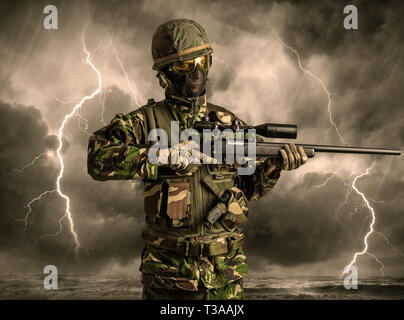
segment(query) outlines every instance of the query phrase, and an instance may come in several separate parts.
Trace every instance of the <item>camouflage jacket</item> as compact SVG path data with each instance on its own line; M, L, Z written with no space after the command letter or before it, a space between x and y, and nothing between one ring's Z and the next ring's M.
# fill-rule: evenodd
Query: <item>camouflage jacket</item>
M125 115L119 114L105 127L93 133L89 140L88 157L88 173L96 180L142 179L144 183L144 203L147 230L142 237L149 243L168 248L176 247L175 243L191 239L202 242L223 237L238 239L243 237L240 228L226 228L218 221L208 228L204 223L207 213L218 203L218 192L225 189L242 192L243 198L232 207L235 216L229 217L232 227L245 222L248 211L247 201L259 198L268 192L276 183L280 173L270 178L264 173L268 159L258 159L255 174L248 176L238 176L236 167L227 165L203 165L191 176L180 176L166 168L151 164L148 160L148 149L135 147L135 144L148 144L147 135L152 126L167 130L171 120L178 120L182 129L191 128L194 122L208 115L210 120L226 124L230 124L237 119L235 115L226 109L206 102L206 96L193 98L192 107L197 112L190 112L190 106L187 100L166 95L166 99L157 103L151 101L146 105ZM228 245L219 240L214 248L208 250L212 254L221 253L220 245Z

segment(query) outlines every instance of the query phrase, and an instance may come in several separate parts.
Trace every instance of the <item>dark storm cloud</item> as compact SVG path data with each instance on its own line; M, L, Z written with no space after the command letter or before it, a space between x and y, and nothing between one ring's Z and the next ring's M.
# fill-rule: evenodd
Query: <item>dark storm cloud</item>
M371 44L374 38L378 33L383 31L383 27L387 20L387 15L391 12L391 8L399 9L400 5L399 0L392 3L389 1L351 1L347 2L341 1L287 1L283 2L287 7L286 22L282 31L282 36L287 43L293 43L294 47L305 57L309 57L314 54L325 54L331 56L343 53L346 48L352 46L353 41L359 41L361 45L365 46ZM353 32L346 32L343 26L343 21L346 15L343 12L344 7L349 4L355 5L358 9L359 15L359 28Z
M16 168L20 169L32 161L33 158L41 153L49 153L56 148L57 141L55 136L49 135L47 126L42 119L41 112L32 106L13 105L0 101L0 144L2 151L0 157L2 163L0 184L1 194L0 202L1 212L0 218L2 231L0 237L2 248L7 248L12 249L20 244L19 239L21 239L21 229L24 229L24 223L15 221L13 218L23 218L24 214L27 210L23 206L28 203L32 195L36 196L40 193L46 190L49 186L54 184L53 177L56 173L56 171L48 157L43 157L37 161L36 166L28 167L22 175L12 169ZM36 218L34 214L32 218Z
M0 242L3 253L2 260L10 259L9 254L22 256L31 261L27 266L28 268L46 263L55 263L68 268L72 265L80 271L95 270L103 264L98 263L113 258L123 263L135 257L140 249L139 233L143 224L143 210L134 210L135 204L142 201L133 184L129 182L119 182L104 184L94 181L82 171L69 170L65 175L62 184L63 190L73 199L71 208L80 238L90 250L90 256L83 265L65 257L74 255L73 242L66 219L62 227L66 240L62 236L37 239L42 235L55 233L59 228L57 220L64 215L65 202L55 193L45 195L43 199L32 204L32 212L27 220L27 230L23 231L25 223L16 219L24 219L27 211L26 205L30 200L46 190L54 190L59 165L46 156L38 160L34 166L28 168L22 173L13 172L13 168L21 168L42 152L55 151L57 144L56 137L48 134L48 130L39 110L32 106L12 105L1 101L0 108L1 130L0 147L2 148L1 159L2 164L0 186L1 192L0 205L1 209L0 222L1 235ZM112 96L119 102L118 94L112 89ZM66 168L71 168L71 162L65 161ZM66 148L65 153L74 152L74 149ZM128 189L132 191L133 197L127 192ZM5 264L2 272L7 269ZM69 143L66 139L64 145ZM85 254L83 250L79 254Z
M303 177L305 184L297 184L287 193L281 194L277 193L271 198L251 203L251 212L248 231L246 251L250 254L264 257L272 263L276 263L288 266L296 264L319 261L333 257L346 249L343 245L348 235L335 220L334 210L345 197L343 181L337 178L329 183L326 189L307 188L308 185L313 185L314 180L319 184L325 179L318 174L312 173ZM330 199L325 207L322 202L317 201L318 197ZM298 196L291 200L291 194ZM322 239L331 239L325 241Z
M219 78L209 79L207 90L211 89L211 88L216 91L224 91L228 90L233 80L234 80L236 76L236 72L237 71L232 68L227 68L220 74Z
M404 68L400 40L404 35L404 27L400 21L404 8L403 4L398 1L354 1L350 4L356 5L358 9L359 30L350 31L343 29L343 9L346 3L340 2L324 2L307 1L303 2L292 2L288 5L287 14L287 22L282 29L281 38L298 51L304 66L312 56L326 56L332 66L333 76L327 84L330 91L338 97L353 96L346 104L341 100L334 108L334 117L342 132L347 133L351 143L376 142L386 143L397 136L398 125L395 120L399 118L402 111L402 88L404 84L400 70ZM298 108L299 119L305 119L305 108ZM297 59L289 50L285 50L292 60ZM366 140L370 135L372 139Z
M0 156L2 165L0 171L2 175L12 170L12 168L21 167L27 163L37 154L51 150L55 150L57 145L57 140L56 136L48 135L48 129L46 124L42 118L41 112L33 106L12 105L0 100L0 145L2 152Z
M129 181L102 183L92 180L86 172L86 154L88 138L78 127L77 117L73 117L66 125L62 151L66 170L62 182L62 189L71 199L71 210L79 238L83 246L89 250L89 257L82 248L78 254L86 259L79 262L74 259L74 242L67 219L63 223L64 236L37 238L43 235L55 233L59 229L58 220L63 216L66 202L55 193L44 196L43 200L34 203L29 217L27 230L23 233L24 223L14 219L23 219L27 210L24 206L34 197L47 190L54 190L59 165L54 153L50 158L41 158L37 163L22 174L4 177L1 181L1 227L2 231L1 244L3 254L1 258L1 272L12 270L5 261L16 264L19 256L29 260L15 270L38 272L43 264L62 265L65 271L96 272L112 259L122 265L138 255L143 244L140 238L140 231L143 226L144 215L142 207L136 204L143 202L135 184ZM2 63L1 92L17 97L22 94L12 84L11 77L25 62L27 48L34 52L42 50L37 48L45 43L42 26L43 8L48 2L2 2L1 39L2 47L8 49L1 51L5 61L9 61L12 67L6 68ZM2 174L23 166L48 148L54 151L58 144L55 135L47 136L48 129L39 110L35 107L15 106L2 102L0 107L1 117ZM104 103L107 107L103 115L99 99L89 102L83 110L83 117L90 119L88 132L95 131L104 125L101 121L102 115L107 123L119 112L127 112L131 110L128 96L115 86L105 89ZM88 6L92 7L91 3L76 2L77 7L70 1L53 3L59 7L59 25L61 37L68 38L73 30L82 30L82 25L88 23ZM49 81L61 84L57 61L51 62L45 58L40 71L32 69L32 74L36 80L48 85ZM55 94L50 94L45 113L51 113L73 105L57 102L54 98ZM93 82L90 82L88 91L93 90ZM89 48L93 40L88 37Z
M102 116L107 124L114 118L116 114L121 113L126 113L132 111L133 107L131 104L131 100L130 95L126 94L122 90L115 86L111 86L106 89L104 104L106 107L103 114L99 107L96 107L96 102L91 105L91 101L88 106L84 111L85 117L88 119L100 120ZM99 129L100 123L99 121L89 121L89 132L93 132Z
M325 83L332 96L333 117L345 139L352 144L403 148L401 116L404 96L402 90L404 84L402 78L403 62L400 41L404 34L400 21L404 7L400 3L356 2L359 13L359 30L350 32L343 29L342 18L343 3L331 2L292 2L287 4L286 13L287 21L279 35L286 43L297 50L305 67L312 61L326 58L331 75ZM347 187L339 177L333 179L325 187L317 188L328 176L310 173L302 177L289 189L281 183L273 190L272 194L257 202L251 204L251 209L246 250L256 265L252 270L270 264L292 266L325 261L341 256L347 256L345 263L349 261L352 253L363 249L363 237L369 231L370 211L362 207L358 210L355 206L364 204L354 191L348 204L342 207L337 216L341 225L336 220L336 211L344 201ZM378 161L371 178L363 178L357 187L369 196L384 202L371 202L377 216L375 229L387 235L396 248L403 248L404 243L400 227L404 224L401 201L403 168L398 158L392 161L395 171L383 170L389 159L381 157ZM303 95L296 103L295 119L303 127L321 127L324 115L318 112L326 97L321 101L309 95ZM371 249L381 257L390 256L396 252L376 233L370 239ZM285 47L284 52L296 63L296 56ZM342 144L335 137L333 143ZM317 182L311 179L321 177Z
M349 196L350 201L346 205L339 207L345 200L347 189L344 181L337 177L331 179L325 187L319 187L330 175L324 176L314 173L308 173L301 179L305 182L294 185L286 194L274 189L270 197L251 203L246 250L256 261L258 257L271 263L287 266L292 266L307 263L323 261L343 255L349 252L361 251L363 246L363 238L369 229L370 214L368 209L364 207L361 198L354 192ZM382 203L376 203L371 200L371 204L377 212L376 230L388 235L391 242L400 248L404 242L401 229L403 223L402 212L402 200L396 196L403 192L403 181L391 175L387 177L375 174L356 185L360 190L374 190L371 186L380 185L381 192L377 195L377 199L383 199ZM371 238L372 248L382 245L387 245L377 234ZM381 256L393 254L392 248L382 247ZM251 268L256 270L255 265ZM369 197L374 196L369 193Z

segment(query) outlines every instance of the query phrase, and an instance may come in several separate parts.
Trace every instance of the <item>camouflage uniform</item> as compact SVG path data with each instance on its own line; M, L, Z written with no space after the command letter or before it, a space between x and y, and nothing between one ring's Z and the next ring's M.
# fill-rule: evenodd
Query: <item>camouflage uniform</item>
M108 180L141 179L144 183L144 208L146 215L146 228L141 235L147 243L142 253L141 262L142 282L144 286L143 297L147 299L239 299L243 297L242 279L247 273L247 261L242 249L243 232L240 226L246 222L248 213L247 201L263 196L274 186L279 176L278 170L267 177L266 173L267 159L257 159L257 168L254 174L249 176L238 176L235 165L202 165L191 175L180 175L168 168L149 163L148 149L135 146L135 144L148 144L148 133L151 129L160 128L170 134L170 121L175 120L179 122L180 130L192 128L194 122L209 116L210 121L231 125L235 120L242 121L229 111L206 101L206 94L195 98L177 97L171 87L166 87L166 99L156 103L151 98L147 105L125 115L119 113L109 125L95 132L89 139L88 160L88 172L96 180L103 181ZM220 206L226 214L212 226L205 223L207 213L216 205ZM218 198L226 189L231 193L231 199L224 209ZM182 43L181 51L201 44L191 42L187 44Z

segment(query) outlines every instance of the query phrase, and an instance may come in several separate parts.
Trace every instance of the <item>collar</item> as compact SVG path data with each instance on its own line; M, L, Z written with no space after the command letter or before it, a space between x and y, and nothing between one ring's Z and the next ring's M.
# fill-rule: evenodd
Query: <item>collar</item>
M207 106L206 91L201 96L197 97L183 97L179 95L173 90L171 88L167 88L165 93L166 97L166 101L176 119L180 122L182 126L191 127L194 122L202 120L207 114Z

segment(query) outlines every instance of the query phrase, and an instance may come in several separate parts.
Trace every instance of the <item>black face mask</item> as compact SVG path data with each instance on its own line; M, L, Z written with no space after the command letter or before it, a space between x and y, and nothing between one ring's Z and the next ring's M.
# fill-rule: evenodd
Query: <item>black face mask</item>
M197 97L202 95L205 91L206 84L208 73L208 71L202 71L198 64L193 73L185 74L181 74L173 71L169 71L167 67L162 70L164 74L172 83L176 90L181 96L190 98L191 97Z

